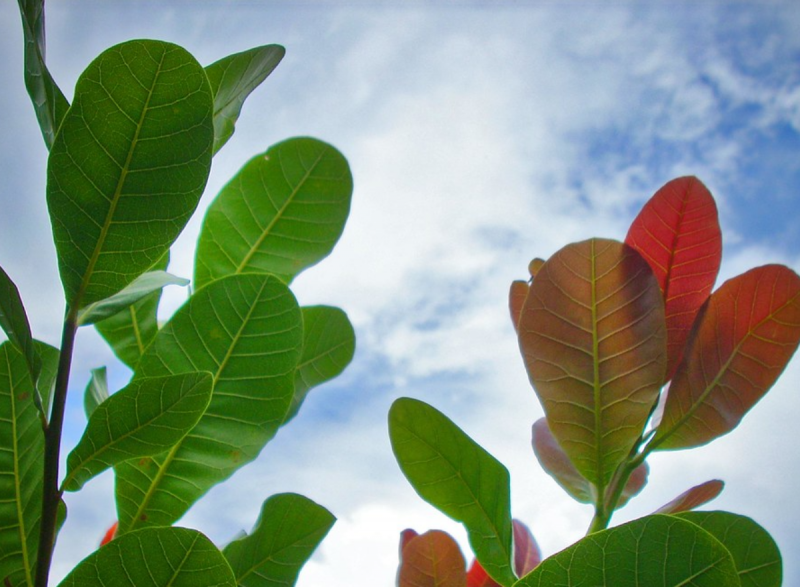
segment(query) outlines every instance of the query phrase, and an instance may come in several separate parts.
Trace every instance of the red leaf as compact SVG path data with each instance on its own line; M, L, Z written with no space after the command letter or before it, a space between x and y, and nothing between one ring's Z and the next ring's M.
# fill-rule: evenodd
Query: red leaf
M443 531L433 530L421 535L411 538L403 548L401 565L398 574L398 587L464 587L466 580L465 560L458 545L453 538Z
M401 532L400 538L399 553L402 559L402 554L405 547L411 540L419 535L415 530L411 529L406 529Z
M681 364L670 386L663 416L649 449L681 449L705 444L735 428L745 414L773 385L793 355L800 341L800 277L789 268L779 265L767 265L749 271L724 283L711 297L699 317L687 348L685 360Z
M115 537L118 525L118 522L114 522L111 527L107 530L102 539L99 546L103 546L110 542Z
M664 185L645 205L631 225L625 242L634 248L648 261L656 276L664 296L668 343L668 363L665 381L671 379L680 361L696 315L711 292L719 270L722 251L722 244L716 204L711 194L698 178L690 176L675 179Z
M521 522L513 519L514 539L514 565L516 574L520 578L532 571L541 561L541 552L529 528Z
M655 513L666 514L673 514L692 510L703 505L716 498L722 491L724 487L724 482L720 480L711 480L691 488L657 510Z
M511 285L509 295L509 308L512 322L516 331L518 324L523 305L529 290L529 286L528 282L522 281L514 281Z
M472 564L467 574L466 583L466 587L503 587L493 580L486 572L476 558Z

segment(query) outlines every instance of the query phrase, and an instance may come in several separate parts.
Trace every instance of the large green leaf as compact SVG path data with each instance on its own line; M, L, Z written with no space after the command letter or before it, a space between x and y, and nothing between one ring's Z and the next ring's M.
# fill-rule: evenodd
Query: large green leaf
M214 96L214 127L215 133L214 154L227 142L232 135L243 104L252 91L261 84L280 62L285 54L285 49L277 44L258 47L228 56L206 67L206 71Z
M235 574L239 587L270 587L294 585L302 567L333 525L336 519L329 511L303 496L295 494L280 494L271 497L264 502L259 519L252 534L231 542L223 551Z
M0 266L0 326L6 334L9 340L24 354L33 382L37 379L41 365L41 361L36 352L27 316L20 296L16 286L4 270Z
M401 565L398 572L397 583L398 587L464 587L467 580L464 557L456 541L448 534L439 530L432 530L413 538L402 548Z
M687 520L698 525L722 542L732 555L739 575L742 587L779 587L782 583L782 559L776 543L766 530L750 518L728 512L715 511L713 512L687 512L676 514L682 519Z
M663 450L689 448L707 443L735 428L747 412L771 387L783 371L800 343L800 277L789 268L779 265L767 265L749 271L727 281L711 296L699 317L685 356L670 386L662 419L648 450Z
M197 291L161 330L138 364L135 378L203 371L213 373L214 387L211 402L197 425L170 452L151 458L127 462L117 466L117 506L122 534L141 524L167 525L175 521L207 490L256 457L283 421L292 398L294 375L302 350L302 320L296 300L286 285L272 275L247 274L227 277Z
M293 138L272 146L267 152L251 159L223 189L209 207L198 242L195 266L195 286L199 288L213 280L226 275L247 272L268 272L281 276L286 282L307 267L316 263L329 254L342 232L349 212L353 183L347 161L334 147L312 138Z
M509 474L505 467L440 412L423 402L408 398L400 398L394 402L389 413L389 432L394 454L407 479L422 498L450 517L465 524L471 546L482 566L500 585L509 586L516 580L511 566L512 546L512 522L510 514L510 499Z
M46 46L45 39L45 27L44 0L18 0L22 20L24 43L25 41L24 60L25 84L32 101L34 108L47 148L51 148L60 125L69 107L69 103L53 79L45 63Z
M0 346L0 579L8 585L33 587L32 575L37 555L39 526L41 515L44 439L39 413L34 404L34 388L24 356L8 341Z
M62 485L65 491L77 491L90 479L105 470L121 462L132 459L154 456L169 449L182 439L201 417L210 401L212 389L212 376L208 373L189 373L175 376L138 378L96 407L92 414L82 437L67 459L67 473Z
M640 436L658 397L666 366L666 337L663 300L659 286L647 262L632 248L612 240L593 239L566 246L553 255L539 270L532 282L518 324L519 343L530 379L543 405L550 429L581 475L596 486L601 496L618 466L628 455Z
M175 527L160 527L143 529L115 539L86 558L60 583L58 587L236 587L236 581L230 568L221 552L202 534L194 530Z
M355 350L355 335L354 330L345 312L338 308L327 306L301 307L303 319L304 337L303 353L295 377L295 389L292 402L284 424L296 415L310 390L315 387L338 376L352 360Z
M530 573L516 583L516 587L574 587L595 586L632 587L646 586L673 587L740 587L740 582L733 559L725 546L710 534L696 525L676 517L664 515L653 515L616 527L591 534L575 544L545 560Z
M155 263L166 252L195 209L207 181L213 142L213 98L204 70L186 50L163 41L129 41L106 50L90 64L77 81L74 100L63 121L49 156L47 198L62 280L69 308L76 312L91 303L113 296Z

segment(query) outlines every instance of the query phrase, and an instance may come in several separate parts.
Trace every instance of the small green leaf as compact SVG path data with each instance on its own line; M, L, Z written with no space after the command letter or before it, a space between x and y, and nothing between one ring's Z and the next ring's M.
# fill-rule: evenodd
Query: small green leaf
M166 285L176 285L185 286L189 284L189 280L172 275L164 271L150 271L141 275L119 292L109 298L90 304L78 313L78 326L92 324L112 316L134 304L154 292L162 290Z
M88 556L60 583L60 587L236 587L236 580L222 553L202 534L194 530L175 527L159 527L143 529L117 538Z
M751 519L744 516L721 511L711 512L685 512L676 515L680 518L696 524L722 542L732 555L743 587L779 587L782 583L782 560L780 552L774 540L765 529Z
M109 396L107 381L107 372L106 367L101 367L96 369L91 370L91 376L84 393L84 408L87 418L90 418L95 409L106 400Z
M530 573L516 583L514 587L580 587L597 585L619 587L653 586L666 587L739 587L740 583L732 557L723 544L699 526L673 516L652 515L623 525L591 534L575 544L545 560Z
M9 340L23 353L33 381L37 380L41 365L41 361L36 352L26 312L17 288L5 271L0 266L0 326L5 332Z
M38 396L35 400L38 404L37 407L42 411L45 416L45 421L49 416L52 402L60 355L59 350L41 341L35 340L34 343L37 354L40 358L41 362L41 370L36 385Z
M153 456L169 449L181 440L203 415L210 400L212 389L212 376L208 373L188 373L181 375L161 377L138 378L97 407L90 418L82 438L67 459L67 475L63 482L63 489L67 491L77 491L90 479L105 470L126 460Z
M443 414L425 403L409 398L400 398L393 403L389 415L389 430L393 451L404 475L422 498L447 515L464 524L476 556L489 575L502 585L509 586L516 580L511 567L512 545L512 522L510 514L510 498L509 475L506 468L468 436Z
M32 587L38 544L39 525L41 516L44 440L39 412L34 404L34 389L25 359L16 347L8 341L0 345L0 449L0 578L5 579L8 585Z
M194 283L197 288L226 275L248 272L263 272L276 274L288 282L301 271L326 257L340 237L349 212L353 184L349 166L345 158L332 146L312 138L293 138L272 146L267 152L251 159L223 189L209 207L198 242Z
M234 133L235 125L245 101L253 90L260 85L277 66L285 55L285 49L277 44L258 47L239 53L228 56L206 67L206 71L214 96L214 153L218 152Z
M295 585L300 570L335 522L335 518L329 511L303 496L295 494L280 494L271 497L264 502L259 519L252 533L229 544L223 551L235 574L239 587L271 587L279 585Z
M196 208L209 174L213 141L213 100L205 71L187 51L175 45L159 41L137 40L114 46L97 57L81 75L76 85L74 102L64 118L48 159L47 198L61 277L70 311L75 312L94 302L111 297L152 266L167 251Z

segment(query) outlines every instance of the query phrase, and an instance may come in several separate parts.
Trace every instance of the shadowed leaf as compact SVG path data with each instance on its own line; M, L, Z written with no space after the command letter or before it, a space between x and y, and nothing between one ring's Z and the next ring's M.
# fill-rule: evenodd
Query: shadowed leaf
M107 380L107 371L106 366L91 370L90 380L87 384L84 394L84 409L87 419L91 417L97 406L104 402L109 396Z
M18 289L4 270L0 267L0 326L6 334L9 340L18 348L25 358L33 382L37 380L41 366L41 361L36 351L27 316Z
M412 538L404 548L402 557L403 561L398 574L398 587L464 587L466 579L465 560L458 545L452 537L443 531L433 530Z
M666 514L674 514L689 511L701 506L716 498L722 491L725 483L720 480L711 480L691 488L657 510L655 513Z
M540 564L542 557L541 551L532 533L528 527L517 519L513 520L514 542L514 566L517 576L521 577L527 574Z

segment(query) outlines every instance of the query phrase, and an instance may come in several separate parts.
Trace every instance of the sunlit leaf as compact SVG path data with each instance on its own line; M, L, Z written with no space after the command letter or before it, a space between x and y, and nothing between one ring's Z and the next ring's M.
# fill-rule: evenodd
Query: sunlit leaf
M60 125L69 107L69 103L53 79L45 63L46 48L45 31L44 0L18 0L22 21L23 33L25 45L24 54L25 85L30 96L47 148L51 148Z
M408 398L400 398L393 403L389 415L389 430L393 451L403 473L421 497L447 515L465 525L474 554L488 573L503 586L510 586L515 579L511 566L512 544L512 523L510 513L509 475L507 469L439 411L420 401Z
M523 305L528 294L530 285L527 281L516 280L512 282L509 293L509 308L511 320L515 330L517 329Z
M106 367L101 367L96 369L91 370L90 379L86 387L84 394L84 411L87 417L90 418L95 409L109 397L107 378L107 371Z
M680 361L696 315L710 294L719 270L722 251L722 241L716 205L711 194L699 179L689 176L675 179L664 185L647 203L631 225L625 242L636 250L647 260L654 272L665 299L668 362L666 380L671 379Z
M214 154L227 142L234 132L235 125L245 101L252 91L261 84L280 62L285 54L285 49L277 44L258 47L228 56L206 67L206 71L214 97Z
M145 528L116 538L84 559L58 586L63 587L236 587L237 583L229 566L221 552L201 533L191 529L172 527Z
M620 587L646 586L673 587L740 587L740 582L732 556L722 543L697 525L673 516L653 515L616 527L591 534L575 544L546 559L529 574L516 583L516 587L578 587L598 585Z
M175 45L159 41L137 40L114 46L97 57L81 75L76 85L74 101L61 125L48 160L47 198L62 282L72 312L116 294L164 255L195 209L207 181L213 141L213 107L211 91L204 70L188 52Z
M135 378L204 371L213 373L214 387L211 402L197 425L169 452L152 458L126 462L116 467L116 495L121 534L143 524L166 525L176 521L206 491L255 458L283 422L293 396L295 371L302 351L302 319L296 300L285 284L271 275L245 274L223 278L195 292L160 331L137 365Z
M689 511L701 506L716 498L722 491L725 483L720 480L711 480L691 488L657 510L655 513L668 514L674 514Z
M194 283L197 288L226 275L248 272L265 272L277 274L286 281L327 256L341 235L349 210L353 184L347 160L332 146L312 138L293 138L272 146L267 152L252 158L222 190L209 207L198 242Z
M41 366L41 361L36 351L27 316L16 285L0 266L0 326L6 334L8 338L23 354L34 382L37 380Z
M41 516L44 440L39 412L33 403L34 389L29 370L24 357L16 347L7 341L0 346L0 453L0 578L12 586L33 587L33 572L37 556L39 525Z
M767 392L781 374L800 342L800 277L789 268L778 265L769 265L753 269L724 283L711 297L698 318L698 324L692 335L686 355L670 386L663 415L655 436L649 446L653 449L682 449L705 444L735 428L749 409Z
M712 512L685 512L677 515L682 519L687 520L698 525L718 539L728 549L732 556L743 587L780 587L782 583L782 560L780 552L774 540L765 529L749 518L728 512L716 511Z
M640 435L655 403L664 377L666 336L661 292L649 266L637 252L622 243L600 238L567 245L552 256L541 268L532 282L519 323L519 342L529 377L542 403L551 431L578 471L602 493L619 465L627 456Z
M231 542L223 551L235 574L239 587L271 587L281 585L294 585L301 569L335 522L334 516L326 509L305 497L297 494L280 494L271 497L264 502L259 519L252 533L245 537Z
M175 376L137 378L96 407L92 414L82 437L67 459L67 473L62 486L65 491L77 491L90 479L107 469L123 461L153 456L169 449L181 440L198 421L205 411L211 398L212 378L209 373L189 373Z
M432 530L412 538L403 549L403 563L400 568L398 576L398 587L464 587L466 580L465 560L458 545L451 536L441 530Z

